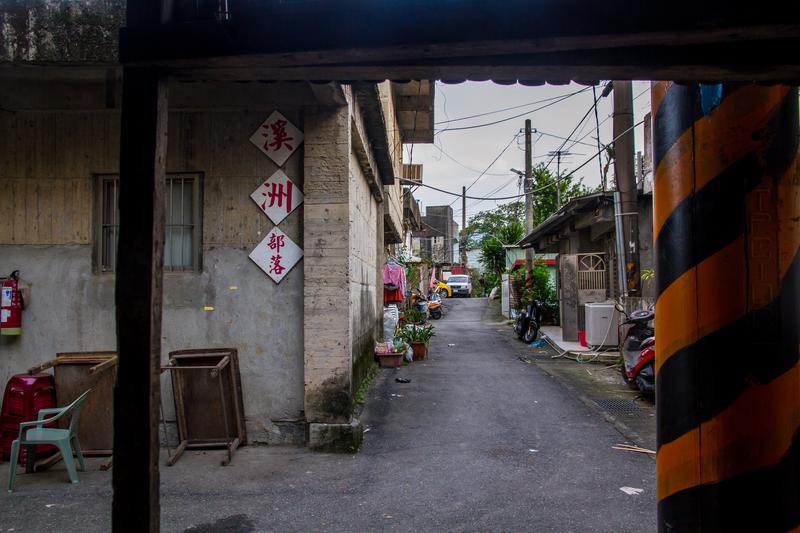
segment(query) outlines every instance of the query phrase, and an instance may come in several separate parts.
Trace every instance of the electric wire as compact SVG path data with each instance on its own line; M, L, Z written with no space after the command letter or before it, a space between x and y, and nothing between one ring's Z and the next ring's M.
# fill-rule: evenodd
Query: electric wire
M435 136L445 132L450 132L467 130L485 127L498 124L526 116L564 101L573 96L583 91L577 91L579 92L569 94L561 97L557 100L548 103L544 105L517 115L497 120L492 122L455 128L444 128L435 133ZM588 87L583 90L587 90L590 88Z
M586 91L590 87L586 87L582 89L566 95L560 95L542 99L524 104L517 105L496 110L472 115L453 119L450 119L433 123L436 125L444 124L476 118L507 111L535 105L576 95Z
M501 197L488 197L465 196L467 199L495 201L498 200L508 200L522 198L527 194L531 194L548 188L570 177L588 164L604 152L604 149L594 154L580 165L568 173L563 176L558 177L553 182L532 190L528 193L517 195ZM400 181L410 185L415 184L440 192L454 196L461 197L461 193L449 191L427 184L418 184L414 181L398 178ZM607 146L611 145L617 140L635 128L644 123L644 119L628 128L610 142Z
M497 162L519 136L520 134L518 131L512 138L509 142L478 177L477 176L470 185L466 187L465 192L469 190L473 186L480 180L483 175L490 170L493 165ZM451 207L457 200L457 199L449 204Z
M553 161L559 153L561 153L566 144L579 128L586 120L591 114L599 99L600 98L593 98L593 103L572 131L567 137L561 144L557 150L553 151L553 155L549 161L545 164L545 169L549 169L549 168Z

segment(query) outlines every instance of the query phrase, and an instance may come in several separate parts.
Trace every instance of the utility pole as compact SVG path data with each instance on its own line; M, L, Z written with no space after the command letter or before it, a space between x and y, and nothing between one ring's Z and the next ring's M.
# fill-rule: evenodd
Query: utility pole
M566 150L556 150L548 153L548 155L552 157L555 156L557 160L556 184L557 200L557 209L560 209L561 205L561 184L560 165L561 157L566 156L573 155L572 153Z
M466 188L464 185L462 188L462 223L460 245L459 247L460 251L460 260L463 267L467 269L467 252L466 248L467 244L466 213Z
M625 265L627 288L621 288L630 297L641 297L640 282L638 215L638 196L634 168L634 146L632 85L630 81L613 81L614 103L613 124L615 169L616 185L621 197L621 213L616 214L622 218L623 239L625 254Z
M526 235L532 233L534 215L532 193L532 150L531 137L532 131L530 118L525 120L525 176L524 180L525 202L525 221ZM525 248L526 270L526 289L533 289L533 249L530 247Z

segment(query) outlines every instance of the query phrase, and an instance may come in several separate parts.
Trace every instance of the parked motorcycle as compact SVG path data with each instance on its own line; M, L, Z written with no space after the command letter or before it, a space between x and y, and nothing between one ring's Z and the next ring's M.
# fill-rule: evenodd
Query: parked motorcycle
M628 315L620 303L615 305L616 310L625 316L625 320L618 325L620 348L623 358L623 363L621 371L626 384L631 388L640 390L644 394L651 396L655 394L655 333L651 324L654 318L654 309L638 310ZM624 338L622 337L621 332L623 326L630 326Z
M429 308L429 302L427 298L423 295L415 291L412 291L411 298L411 303L412 307L422 313L426 319L430 317Z
M437 292L433 292L430 296L428 303L428 312L431 319L437 320L441 318L443 314L441 296Z
M541 324L542 312L542 306L539 301L533 300L517 317L514 326L514 330L518 337L520 339L527 343L533 342L537 338Z

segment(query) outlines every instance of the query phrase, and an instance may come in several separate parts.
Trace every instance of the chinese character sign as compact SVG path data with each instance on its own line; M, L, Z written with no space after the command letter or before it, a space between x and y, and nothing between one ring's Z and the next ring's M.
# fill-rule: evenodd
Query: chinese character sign
M286 161L298 148L303 140L303 133L279 112L275 110L259 127L249 139L252 143L275 162L280 168Z
M282 170L278 170L256 189L250 196L274 224L278 224L285 218L298 206L303 202L303 194L299 189Z
M279 284L295 264L303 257L303 251L277 227L272 229L249 256L274 281Z

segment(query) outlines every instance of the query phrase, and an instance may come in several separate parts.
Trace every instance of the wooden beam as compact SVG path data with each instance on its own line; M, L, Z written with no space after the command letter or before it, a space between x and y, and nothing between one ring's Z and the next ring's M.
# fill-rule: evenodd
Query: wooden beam
M233 8L230 21L188 21L164 27L123 28L120 40L120 58L123 63L181 59L267 54L271 56L272 66L339 64L362 61L409 60L443 57L503 55L511 53L552 52L651 45L664 46L729 42L796 36L800 23L800 6L789 2L777 7L743 3L721 7L719 3L675 0L667 7L638 0L618 0L612 9L605 4L580 0L564 0L556 2L532 2L528 0L508 0L497 6L485 0L431 1L405 0L377 3L371 0L344 0L336 2L254 2Z
M172 63L170 67L181 68L174 73L179 79L264 80L375 80L417 78L442 80L446 83L491 80L502 82L519 81L524 84L558 83L573 80L628 79L657 79L708 81L735 81L800 82L800 65L794 52L800 45L799 37L794 39L781 39L696 46L644 46L554 53L514 54L486 57L474 56L397 61L389 59L373 62L355 62L332 65L323 64L304 66L270 66L270 57L247 57L248 66L237 66L239 58L209 59L203 67L196 67L192 61Z
M123 94L121 118L120 183L119 203L120 223L115 295L116 299L117 347L119 363L114 399L114 453L112 522L113 532L158 532L160 516L159 489L159 446L158 419L160 394L161 325L163 265L165 165L167 142L167 117L168 101L166 76L156 70L125 67L123 75Z

